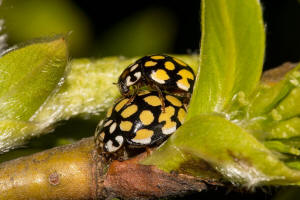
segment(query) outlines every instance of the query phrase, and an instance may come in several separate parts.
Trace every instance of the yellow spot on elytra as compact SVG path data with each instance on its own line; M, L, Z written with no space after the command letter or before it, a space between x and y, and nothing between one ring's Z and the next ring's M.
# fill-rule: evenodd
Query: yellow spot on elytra
M175 68L175 66L172 62L168 61L164 63L166 69L170 70L174 70Z
M144 100L145 102L152 106L160 106L161 104L161 99L160 101L159 97L155 96L147 96L149 97L145 97Z
M164 134L169 134L175 131L176 129L176 122L172 121L171 117L173 116L175 112L175 108L171 106L169 106L165 108L165 112L162 112L159 117L159 122L161 122L165 121L165 125L163 126L162 130Z
M153 61L148 61L145 63L145 67L151 67L156 65L158 63Z
M183 66L187 66L187 64L180 60L176 58L173 58L173 60L177 62L179 64Z
M151 56L151 58L156 60L165 59L165 57L163 56Z
M154 117L151 111L147 110L143 110L145 111L142 111L139 117L142 123L142 124L146 125L150 125L154 120Z
M152 137L152 136L154 132L151 130L145 129L141 129L137 131L136 134L136 136L132 139L135 140L141 140L146 139Z
M193 75L190 71L183 69L184 70L180 70L177 74L181 76L183 78L177 81L177 85L182 89L187 91L190 87L190 85L187 79L189 79L194 80L194 76Z
M110 107L107 112L106 117L109 118L111 116L113 107Z
M173 104L174 106L181 107L182 105L181 101L177 99L177 98L173 96L167 95L166 98L169 102Z
M120 129L123 131L130 131L132 127L132 122L128 121L122 121L120 124Z
M121 115L123 118L127 118L131 116L133 114L138 110L138 106L136 105L130 105L130 106L126 108L126 109L122 111Z
M180 121L181 124L183 124L186 112L185 111L183 108L180 108L178 112L178 116L177 116L179 121Z
M167 80L170 78L165 70L159 69L157 71L152 73L151 76L152 79L161 84L164 84L166 79Z
M178 73L181 77L187 79L187 78L193 80L194 80L194 76L193 75L190 71L183 69L184 70L180 70Z
M138 96L142 96L150 93L150 91L144 90L142 91L137 94Z
M126 98L124 99L118 103L115 107L115 109L117 112L121 109L122 109L124 105L125 105L128 101L130 99Z

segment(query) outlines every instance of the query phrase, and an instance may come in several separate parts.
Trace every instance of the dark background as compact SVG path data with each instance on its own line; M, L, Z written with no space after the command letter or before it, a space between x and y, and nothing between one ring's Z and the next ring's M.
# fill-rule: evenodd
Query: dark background
M128 1L106 1L104 5L96 5L90 1L74 0L73 1L76 5L81 8L91 22L93 29L94 39L97 40L105 31L125 18L129 17L138 12L151 8L161 9L169 13L168 15L172 16L176 23L174 44L168 53L176 53L180 54L185 53L194 52L199 49L200 31L200 18L199 12L200 4L199 0L182 1L158 0ZM265 69L272 68L281 64L287 61L298 62L300 58L299 47L300 49L300 3L296 0L275 1L263 0L262 2L267 34L267 45L265 60Z

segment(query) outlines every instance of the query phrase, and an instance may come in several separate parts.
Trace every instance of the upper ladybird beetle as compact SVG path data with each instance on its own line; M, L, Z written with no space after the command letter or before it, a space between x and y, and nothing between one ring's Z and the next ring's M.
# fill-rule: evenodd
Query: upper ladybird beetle
M123 71L118 80L118 85L120 92L123 96L130 96L130 88L131 86L135 87L135 91L133 95L134 96L140 86L146 85L158 91L161 99L162 97L162 91L166 91L174 94L175 93L181 96L190 97L193 90L194 83L195 79L195 75L192 68L182 61L174 57L166 55L152 55L148 56L145 56L137 60L137 61L130 65Z

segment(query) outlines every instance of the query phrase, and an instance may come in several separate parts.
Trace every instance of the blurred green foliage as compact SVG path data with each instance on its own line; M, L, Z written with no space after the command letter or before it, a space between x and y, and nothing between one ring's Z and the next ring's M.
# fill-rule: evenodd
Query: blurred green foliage
M5 32L8 36L8 44L13 45L39 37L51 36L57 34L63 34L68 35L67 39L70 46L70 56L107 56L116 55L131 56L144 55L152 53L167 52L171 50L175 40L177 30L175 17L166 9L156 8L149 8L130 15L119 22L110 26L107 30L102 30L103 34L97 36L98 39L94 42L93 28L87 16L70 0L5 0L0 8L0 20L2 17L5 21Z
M87 54L83 52L88 51L88 46L91 41L91 28L87 18L71 1L67 0L5 0L0 8L0 18L5 19L5 28L4 32L6 32L8 36L8 41L10 45L14 45L20 43L39 37L52 36L56 34L64 34L68 35L71 53L73 55L78 55Z
M98 56L122 55L127 56L141 56L149 54L165 53L171 50L173 45L176 34L176 25L174 17L168 10L156 8L151 8L135 13L116 24L106 31L99 40L98 43L99 48L95 50Z
M285 188L281 190L275 195L273 196L275 197L271 199L273 200L295 200L299 199L300 195L300 191L299 187L288 187L290 188Z

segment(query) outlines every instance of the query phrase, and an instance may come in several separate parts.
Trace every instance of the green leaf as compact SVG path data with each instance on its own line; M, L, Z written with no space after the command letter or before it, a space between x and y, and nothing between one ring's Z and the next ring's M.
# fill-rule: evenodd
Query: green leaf
M142 164L149 164L158 166L161 169L168 171L177 170L183 165L187 168L194 167L185 164L191 156L195 159L202 159L211 165L211 167L220 173L230 181L236 184L245 184L249 186L253 186L261 184L270 185L275 184L300 184L300 172L290 169L282 162L269 150L252 135L240 127L220 116L211 114L196 116L186 122L177 130L176 134L172 135L167 142L163 145L149 157L144 160ZM195 176L203 176L196 172Z
M271 111L278 103L290 93L290 91L294 89L295 87L299 87L300 77L300 65L297 65L295 68L288 72L282 80L273 86L270 86L262 83L258 89L252 96L251 101L247 109L248 114L249 112L249 117L253 117L261 115ZM297 107L292 108L293 109Z
M283 153L290 154L298 156L300 155L300 150L296 148L283 143L279 141L267 141L263 143L265 144L264 145L268 148L272 150L274 150L278 152Z
M0 78L1 82L0 87L0 120L10 119L11 120L29 120L32 115L36 112L54 90L56 88L64 73L67 62L68 56L66 43L63 38L58 38L53 40L36 43L13 50L0 57Z
M298 136L299 137L294 137L287 139L280 139L281 142L290 146L292 146L296 148L300 148L300 137ZM299 132L299 129L298 130Z
M291 161L286 163L288 167L289 166L291 168L295 169L300 170L300 161Z
M274 118L277 120L283 120L288 119L292 117L299 116L300 114L300 88L296 88L292 90L291 91L286 98L283 99L276 108L272 110L272 113L276 113L277 117Z
M294 137L300 137L300 118L298 117L287 120L277 122L270 127L272 128L267 129L266 132L265 139L286 139Z
M191 100L190 107L187 119L200 113L219 112L228 107L233 97L238 93L243 93L246 97L256 88L262 71L263 60L264 56L265 42L264 26L263 22L261 9L259 1L255 0L239 1L241 0L213 0L215 1L204 0L202 3L202 34L200 54L200 66L196 84L193 95Z
M42 124L39 124L31 122L12 120L1 120L0 123L0 134L1 132L0 139L0 154L9 150L16 146L24 144L28 139L37 133L41 131L42 127L43 127ZM47 130L50 131L52 130Z

